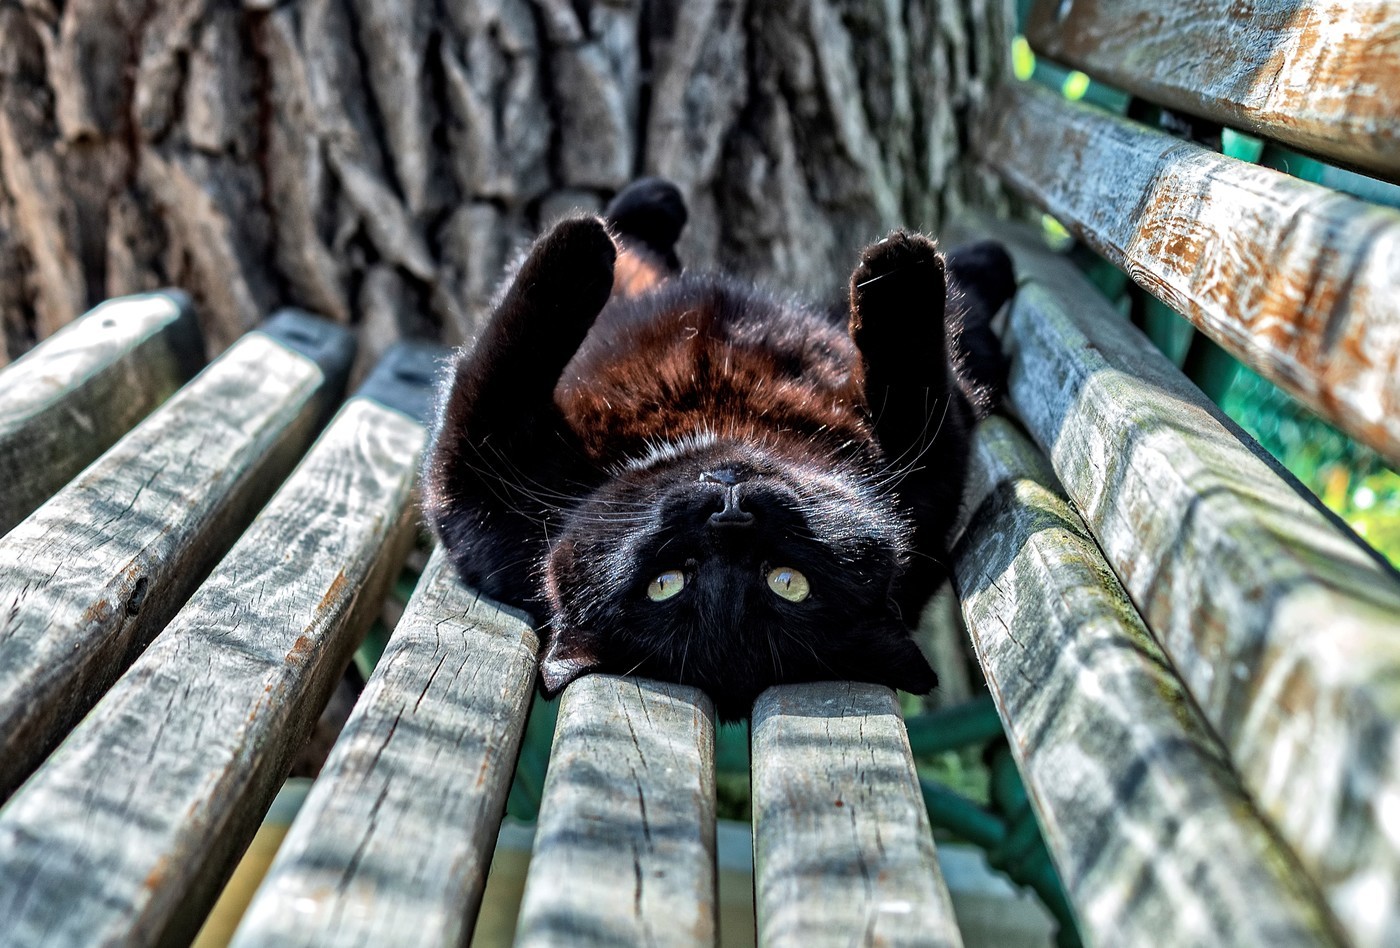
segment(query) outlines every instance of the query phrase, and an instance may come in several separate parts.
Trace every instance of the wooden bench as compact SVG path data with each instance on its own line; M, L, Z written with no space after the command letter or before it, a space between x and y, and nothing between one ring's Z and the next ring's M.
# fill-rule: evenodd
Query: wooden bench
M967 626L1085 940L1097 944L1348 944L1374 946L1400 944L1400 690L1400 582L1395 571L1331 515L1034 232L969 217L948 231L950 241L994 235L1011 245L1022 281L1004 332L1012 358L1009 405L1021 426L995 419L980 431L968 522L954 566ZM1246 10L1224 0L1160 3L1035 2L1027 30L1035 50L1138 95L1128 113L1164 112L1163 126L1191 130L1187 140L1025 82L1006 86L974 138L983 161L1019 193L1234 356L1385 457L1400 464L1400 213L1220 153L1201 143L1213 119L1396 179L1400 166L1400 3L1258 2Z
M969 635L1010 750L993 754L994 815L918 777L912 750L999 739L974 706L905 722L890 690L843 682L773 688L754 707L751 748L756 925L761 943L961 945L930 825L955 825L1053 901L1053 875L1036 842L1039 823L1077 922L1060 939L1103 945L1396 944L1400 921L1400 582L1035 233L971 216L949 228L946 240L995 235L1011 246L1023 282L1007 316L1011 414L981 428L954 577ZM0 544L0 801L0 911L6 944L180 943L194 934L256 828L412 542L432 350L398 348L331 420L352 354L344 330L293 314L242 340L172 396L191 364L188 334L187 304L171 295L111 303L0 373L0 416L42 419L0 431L0 471L38 471ZM1025 85L1009 85L976 140L989 167L1216 340L1396 463L1400 431L1397 215ZM235 936L235 944L464 944L472 931L531 707L537 642L529 620L462 587L437 551ZM713 944L716 938L715 726L709 698L692 688L598 674L580 679L562 696L517 937L526 944ZM1331 67L1400 22L1396 3L1375 3L1338 35L1327 60L1290 58L1297 22L1263 12L1323 5L1262 3L1252 29L1235 31L1226 0L1151 5L1052 1L1037 5L1031 35L1038 47L1160 104L1230 121L1395 177L1399 77L1393 45L1368 65L1389 83ZM1282 91L1300 71L1351 97L1293 123L1297 97L1270 111L1251 98L1259 84L1218 82L1180 49L1205 35L1219 60L1265 61ZM1205 29L1171 42L1170 25L1191 21ZM37 398L31 379L59 378Z
M288 313L237 343L0 540L0 703L4 807L0 809L0 904L8 944L177 943L191 938L248 842L403 559L418 516L412 495L425 429L433 352L397 349L306 450L341 387L352 351L343 329ZM536 640L527 618L487 602L462 586L436 552L237 937L240 944L458 942L472 929L533 693ZM692 688L596 675L569 689L562 702L519 936L528 943L713 942L716 935L714 724L710 700ZM756 710L754 745L760 928L773 940L859 930L890 940L960 944L894 694L873 686L842 683L771 691ZM41 373L60 346L45 344L1 374ZM142 363L134 342L106 359ZM76 385L53 399L68 404L85 396ZM799 910L819 895L822 913ZM387 401L385 376L400 389Z

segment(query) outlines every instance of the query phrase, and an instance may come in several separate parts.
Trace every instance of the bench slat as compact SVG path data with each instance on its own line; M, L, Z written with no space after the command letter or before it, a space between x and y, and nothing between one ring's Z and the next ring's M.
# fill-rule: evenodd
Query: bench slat
M1400 579L1303 496L1304 491L1200 393L1066 261L1035 247L1024 231L979 224L970 229L1008 242L1023 280L1010 317L1011 401L1042 448L1128 593L1226 746L1250 792L1322 887L1335 914L1358 945L1400 943L1400 847L1389 802L1400 797Z
M1266 136L1391 177L1400 177L1400 2L1388 0L1254 0L1242 16L1238 0L1039 0L1027 22L1027 36L1037 52L1155 102Z
M0 372L0 514L0 536L4 535L190 378L202 362L200 335L188 298L176 292L147 294L109 300L62 329Z
M247 335L0 542L0 800L4 799L95 702L182 605L304 451L332 399L338 394L348 357L324 371L318 363L263 332ZM348 340L348 332L329 324L318 324L330 337Z
M391 583L413 538L416 512L412 499L417 458L427 438L421 425L362 397L348 402L275 497L180 613L53 755L0 811L0 907L8 944L23 946L180 943L192 937L250 839Z
M1277 172L1231 159L1023 83L1004 88L978 146L983 158L1020 192L1061 220L1070 230L1236 356L1350 434L1400 463L1400 215Z
M1227 757L1109 569L1091 536L1061 494L1047 463L1008 421L993 417L978 430L968 501L970 527L955 555L954 573L971 637L1053 855L1088 942L1105 945L1309 945L1338 943L1312 885L1299 877L1292 854L1279 844L1238 783Z
M778 945L849 945L859 936L862 944L963 945L940 869L905 730L894 693L886 687L859 683L826 682L769 688L755 703L752 720L752 775L756 901L759 944Z
M234 945L460 945L468 942L489 868L533 690L537 642L529 623L463 587L440 548L430 559L418 587L343 732L236 934Z
M521 908L516 946L595 945L711 945L716 941L715 808L713 707L708 697L694 688L639 679L591 674L569 685L562 698L534 848Z

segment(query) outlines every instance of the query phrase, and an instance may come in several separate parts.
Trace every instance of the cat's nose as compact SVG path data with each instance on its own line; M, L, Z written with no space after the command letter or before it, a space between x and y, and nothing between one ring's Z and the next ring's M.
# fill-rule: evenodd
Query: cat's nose
M753 524L755 520L754 514L742 509L739 493L740 489L737 484L726 485L724 493L722 509L710 516L709 523L712 527L727 528L748 526Z
M745 472L730 468L723 468L712 471L703 472L699 477L702 482L716 483L731 487L746 479Z

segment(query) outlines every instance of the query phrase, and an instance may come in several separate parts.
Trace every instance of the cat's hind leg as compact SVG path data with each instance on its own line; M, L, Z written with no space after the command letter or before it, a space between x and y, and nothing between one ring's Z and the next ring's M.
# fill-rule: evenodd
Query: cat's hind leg
M652 177L637 180L620 191L607 206L604 215L624 243L646 249L673 271L681 269L675 253L675 246L688 219L688 213L679 189L671 182L661 178Z
M635 296L657 286L680 271L681 264L674 248L689 216L683 199L675 184L660 178L644 178L630 184L615 196L603 213L619 240L622 250L617 263L615 293L622 296Z
M931 238L899 230L865 249L850 279L850 330L863 358L867 405L888 467L887 474L915 521L915 552L895 592L895 600L908 625L917 622L919 608L947 573L947 538L959 509L966 470L973 412L953 373L950 351L956 344L957 322L950 327L946 318L947 278L945 262Z
M553 393L560 376L611 295L617 249L603 222L590 216L565 219L537 239L474 345L460 350L441 410L442 433L482 433L500 428L515 430L535 416L553 409Z
M957 348L955 361L960 384L980 417L984 417L992 411L1005 388L1008 365L999 340L992 329L992 320L1016 290L1016 280L1013 262L1005 248L997 241L985 240L953 248L946 256L949 285L949 307L954 308L962 331L956 341Z
M457 353L440 389L438 419L423 475L425 512L462 577L488 595L524 607L537 605L531 563L543 553L548 524L566 487L583 476L580 452L552 397L560 376L611 295L617 249L603 222L595 217L563 220L535 242L475 343Z

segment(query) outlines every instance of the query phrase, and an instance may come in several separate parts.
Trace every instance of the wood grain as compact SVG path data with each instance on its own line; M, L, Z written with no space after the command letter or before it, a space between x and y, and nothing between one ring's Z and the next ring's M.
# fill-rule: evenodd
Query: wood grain
M1027 22L1026 33L1035 51L1152 101L1343 161L1393 179L1400 178L1400 3L1395 0L1256 0L1246 5L1230 0L1039 0Z
M0 536L4 535L190 378L200 363L199 331L188 298L178 293L154 293L110 300L68 325L0 373L0 514Z
M1077 236L1247 364L1329 420L1400 465L1400 214L1267 169L1228 158L1023 83L1004 87L994 119L984 127L978 146L983 158L1017 190L1061 220Z
M589 675L571 684L562 697L534 849L520 912L516 946L712 945L716 938L715 812L713 707L708 697L694 688L627 677Z
M467 945L487 876L533 690L538 643L529 623L463 587L440 549L433 554L413 596L341 736L237 932L234 945Z
M978 429L968 497L971 524L955 553L954 575L969 632L1041 825L1087 942L1102 945L1341 945L1318 893L1258 813L1234 773L1227 753L1202 717L1066 499L1043 456L1008 421L992 417Z
M0 542L0 800L4 799L93 704L183 604L303 452L334 392L317 364L259 332L239 342Z
M1124 586L1206 717L1220 735L1247 788L1323 890L1336 917L1357 945L1378 946L1400 942L1400 828L1391 814L1400 792L1400 578L1335 521L1116 312L1069 263L1035 246L1023 231L975 225L972 232L994 235L1010 244L1023 281L1010 316L1011 399Z
M256 828L372 617L415 534L414 472L427 432L403 415L356 397L345 405L282 488L186 606L62 745L0 812L0 909L9 945L180 944L192 937Z
M893 692L882 686L840 681L769 688L754 705L751 736L756 911L760 945L922 945L959 947L963 944L941 873L902 718Z

